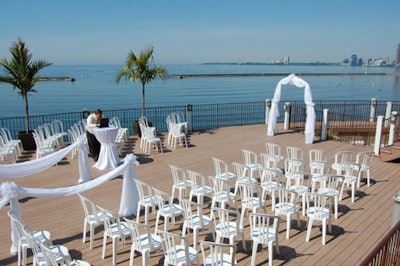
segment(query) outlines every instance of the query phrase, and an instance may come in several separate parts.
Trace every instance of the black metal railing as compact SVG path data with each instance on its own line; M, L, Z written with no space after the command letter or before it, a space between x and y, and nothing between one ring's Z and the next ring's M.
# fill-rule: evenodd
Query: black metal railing
M365 266L370 265L370 266L381 265L400 265L400 222L398 222L385 236L378 244L360 264L361 266Z
M197 130L221 127L245 125L258 124L265 124L265 117L266 101L258 102L230 103L210 104L190 105L191 115L192 129ZM358 101L319 100L315 101L316 121L316 133L321 132L321 125L323 109L329 109L329 116L330 123L351 123L343 125L347 126L358 121L364 121L366 126L371 119L371 101ZM156 107L146 107L145 114L148 120L152 122L159 132L163 132L167 131L167 126L165 120L168 114L175 112L180 112L187 116L188 105L180 106ZM65 131L78 121L83 118L83 112L66 113L30 116L29 120L31 129L33 129L44 123L48 123L55 119L63 121ZM131 109L103 110L104 117L112 117L116 116L120 119L122 126L128 128L131 135L133 132L132 122L139 119L141 115L141 108L135 108ZM306 107L303 101L289 101L291 104L291 113L290 128L304 130L306 118ZM0 118L0 127L4 127L9 128L13 135L13 137L17 137L17 132L25 130L25 117L13 117L11 118ZM381 101L375 102L375 111L372 118L375 122L377 115L385 115L387 102ZM277 120L278 124L284 122L284 101L277 106L280 114ZM400 101L392 101L392 110L400 111Z

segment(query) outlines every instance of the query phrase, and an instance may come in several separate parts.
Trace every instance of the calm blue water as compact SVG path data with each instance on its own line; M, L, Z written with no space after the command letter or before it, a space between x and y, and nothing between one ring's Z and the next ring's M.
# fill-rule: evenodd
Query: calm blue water
M31 115L82 111L83 109L94 110L98 108L109 110L141 107L141 88L139 84L121 82L117 85L114 79L119 66L115 65L88 65L70 66L54 65L43 70L40 74L44 76L70 76L75 78L76 82L60 81L52 81L40 82L34 87L39 93L34 93L29 99ZM246 102L262 101L273 97L275 86L283 76L265 77L259 77L205 77L176 79L172 78L164 81L156 80L146 86L146 106L150 107L163 106L173 106L191 104ZM393 76L305 76L304 78L311 86L313 99L320 100L369 100L374 97L380 100L400 100L400 78ZM169 74L259 73L333 73L374 72L395 73L394 68L387 68L300 66L236 65L165 65ZM7 84L0 83L1 98L0 117L24 116L24 107L22 98ZM303 90L292 86L285 86L282 90L282 101L303 99Z

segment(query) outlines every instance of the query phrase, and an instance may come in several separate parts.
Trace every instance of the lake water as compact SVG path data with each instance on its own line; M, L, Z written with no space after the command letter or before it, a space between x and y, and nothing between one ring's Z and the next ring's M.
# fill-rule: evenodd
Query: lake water
M141 89L140 84L122 81L119 85L115 81L115 76L120 66L116 65L54 65L42 70L41 75L55 77L64 76L76 78L76 82L62 81L45 81L37 83L34 88L39 92L31 95L29 99L30 109L30 115L73 112L82 111L83 109L94 110L98 108L105 110L110 110L141 107ZM178 79L174 78L167 79L163 82L159 80L155 80L146 86L146 107L176 106L195 104L248 102L258 102L273 98L276 85L284 76L253 76L251 77L199 77ZM400 100L400 77L391 75L376 76L363 75L359 76L302 76L310 85L314 100L369 100L374 97L380 100ZM200 65L164 65L170 75L201 74L289 73L377 73L397 73L394 68L375 68L339 66L306 66L238 65ZM9 84L0 83L1 98L0 117L24 116L24 104L22 99L12 88ZM299 100L303 99L303 90L293 86L283 86L281 101Z

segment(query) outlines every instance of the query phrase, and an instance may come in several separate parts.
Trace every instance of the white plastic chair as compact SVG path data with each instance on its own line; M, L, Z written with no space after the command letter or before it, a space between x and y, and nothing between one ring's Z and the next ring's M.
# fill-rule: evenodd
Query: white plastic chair
M137 209L136 222L139 222L140 218L140 213L142 206L145 210L145 224L149 223L148 222L148 214L151 208L152 212L154 212L156 207L158 204L159 198L154 195L154 192L152 187L148 184L140 180L136 179L134 179L139 196L138 206Z
M1 161L3 161L5 157L9 157L11 162L12 163L16 163L18 156L18 152L14 145L10 145L6 144L6 140L3 138L2 133L1 131L0 133L0 157Z
M187 179L186 174L186 170L182 168L173 165L169 165L170 167L174 182L173 184L172 191L172 195L174 198L175 194L175 190L178 190L179 196L179 198L185 198L187 194L187 191L189 191L191 187L191 182Z
M78 195L81 201L85 216L84 221L83 234L83 238L82 242L84 243L86 242L87 226L88 224L90 233L89 237L90 243L90 249L92 249L94 240L95 227L103 224L103 220L104 218L101 211L97 209L96 204L92 201L79 193L78 194Z
M265 193L267 193L271 194L272 202L272 210L274 210L275 202L275 193L273 193L274 190L278 188L282 188L284 187L282 177L283 175L281 170L279 169L263 168L259 170L260 172L260 185Z
M360 187L360 181L364 172L368 173L367 174L367 186L370 187L370 164L373 153L374 152L358 152L356 156L356 163L360 165L360 172L358 180L357 186Z
M68 137L69 136L67 132L65 130L64 132L63 122L60 120L55 120L51 121L51 127L54 134L59 141L62 146L64 143L64 137Z
M164 265L171 265L175 266L186 265L191 265L193 261L198 265L200 265L198 254L195 248L189 246L187 238L182 236L162 231L159 231L159 234L162 240L162 245L164 253Z
M13 139L11 132L8 128L1 128L2 133L3 131L3 135L5 142L5 144L10 147L14 147L16 149L18 157L22 155L23 148L22 141L18 139Z
M175 150L176 148L177 141L179 141L179 144L186 147L187 148L188 147L186 134L185 133L182 129L183 126L181 124L177 123L169 122L167 119L168 129L169 129L168 136L168 144L172 146Z
M313 161L310 165L310 170L311 180L310 178L311 186L311 192L316 192L317 190L317 186L319 183L319 187L324 187L324 183L326 182L325 178L330 172L331 167L331 163L327 161Z
M201 204L183 199L179 199L180 204L184 211L184 220L182 230L182 236L185 237L188 229L192 229L194 237L193 238L193 249L197 250L199 231L209 228L214 236L215 229L213 221L209 216L203 214L203 208Z
M211 211L215 227L215 242L220 243L223 238L229 239L229 244L234 245L237 238L240 236L242 240L242 245L245 250L247 250L245 242L244 234L244 230L240 218L240 213L236 210L232 210L220 208L211 208Z
M338 163L337 175L343 175L344 177L344 181L343 181L346 186L351 186L351 199L352 203L354 203L355 193L355 187L357 182L358 182L360 175L360 170L361 168L359 164L353 163ZM339 198L340 202L342 199L344 190L344 186L343 184L342 189Z
M263 211L266 211L266 203L262 187L259 185L253 184L239 183L238 186L238 190L240 195L241 201L241 224L243 227L244 216L250 212L250 211L254 213L259 209L263 209Z
M306 165L305 161L301 160L293 159L285 159L285 172L284 174L286 178L286 188L289 188L292 183L292 179L294 179L298 178L298 173L305 173L306 171Z
M325 245L326 241L326 228L328 224L328 232L331 233L331 222L332 202L333 198L332 196L324 195L316 193L306 193L307 205L307 210L308 222L306 238L306 242L309 242L313 223L314 219L322 222L322 245Z
M10 217L13 230L14 237L14 241L18 241L18 261L17 266L21 265L26 266L27 253L27 249L31 247L30 243L22 230L23 225L20 220L13 211L9 210L8 215ZM44 243L50 247L52 243L50 236L51 236L50 232L43 230L36 230L31 232L32 236L34 237L36 241L40 243Z
M102 259L105 259L105 254L107 242L107 239L110 238L112 239L112 265L116 265L117 248L120 241L125 245L126 240L130 235L130 230L126 222L122 222L118 214L98 206L97 207L101 212L103 216L104 231L103 238Z
M43 253L40 247L40 244L44 244L44 242L39 241L34 237L33 233L29 227L25 225L22 227L22 231L25 237L25 238L28 242L33 254L33 266L37 265L42 266L46 266L51 265L47 258ZM64 262L67 257L71 262L71 260L68 248L64 246L60 245L49 245L48 248L53 252L55 252L62 255L58 256L57 256L56 260L59 264L60 263Z
M267 168L276 169L278 168L278 161L275 156L265 153L260 153L261 165L262 163L263 168Z
M318 193L324 195L332 196L334 199L334 205L335 219L339 218L338 217L338 203L340 194L342 190L342 186L344 185L343 180L344 182L344 177L342 176L332 175L328 175L323 178L326 180L324 187L319 188L317 192Z
M130 253L130 261L129 266L133 266L135 252L140 252L142 255L142 265L149 265L148 259L150 255L150 253L161 249L161 238L157 235L151 233L151 229L149 225L134 222L134 221L124 218L124 219L127 224L130 231L132 243Z
M258 161L258 158L257 153L256 153L253 151L245 149L242 149L242 155L244 160L244 164L247 166L248 166L252 173L251 172L251 176L254 176L254 171L257 171L263 167Z
M235 183L235 195L237 194L238 184L241 183L245 183L258 184L258 180L252 177L250 169L245 165L241 163L236 162L232 162L233 168L234 166L234 171L237 178L236 182Z
M282 149L280 145L275 143L267 142L265 144L266 150L266 154L272 155L275 158L278 163L285 160L284 156L282 154Z
M278 193L278 203L276 203L273 210L274 210L275 215L280 216L286 216L286 225L287 223L286 232L286 239L289 239L291 226L291 216L292 214L296 214L297 218L297 223L299 230L300 228L299 207L297 202L298 196L297 192L294 191L281 188L276 188L273 193Z
M203 259L203 266L222 266L237 265L236 256L236 247L235 245L219 243L205 241L201 241L200 243Z
M39 246L44 258L44 260L46 263L46 265L51 265L58 266L56 265L77 266L90 266L90 263L80 260L71 259L71 257L69 253L68 254L64 254L58 250L56 249L51 249L47 246L42 244L43 243L39 243Z
M303 216L306 215L306 194L311 191L310 190L310 183L307 184L309 185L305 185L304 181L308 175L309 174L300 172L298 173L294 172L290 174L290 179L286 179L286 189L288 189L297 192L297 194L300 199L301 196L301 209Z
M204 198L205 196L212 197L213 193L213 189L210 186L206 185L205 178L203 175L197 172L189 170L187 170L187 172L189 179L191 183L191 187L190 191L189 200L191 200L193 196L197 196L197 201L199 204L203 204Z
M37 159L45 155L55 152L54 146L52 142L48 142L41 140L41 139L37 134L33 133L32 132L36 145L36 157Z
M164 217L164 231L168 232L168 228L169 222L170 220L174 225L175 223L175 219L178 217L183 216L183 210L181 206L177 204L173 203L173 196L172 196L165 192L157 189L153 187L154 194L157 199L158 208L155 226L155 233L159 232L158 231L158 228L161 216Z
M336 171L340 176L341 174L341 173L337 171L340 170L339 164L344 163L349 163L353 162L352 158L353 156L353 152L351 151L336 151L334 155L334 162L331 166L332 169Z
M236 175L233 173L229 172L227 163L223 160L213 157L212 158L214 165L215 173L215 177L228 180L236 179Z
M210 176L209 179L210 183L212 186L213 191L212 198L211 208L216 207L216 203L218 203L221 208L226 208L227 204L231 202L234 204L235 209L237 209L236 195L232 192L231 193L231 188L228 180L218 178Z
M303 148L292 146L287 146L286 149L287 155L287 159L304 160L304 153L305 153Z
M249 214L250 226L250 235L253 241L252 253L251 266L255 265L258 244L264 245L268 245L268 265L272 266L273 256L273 245L275 242L275 249L277 254L279 255L278 231L278 227L280 222L279 216L275 216L266 214L254 213Z

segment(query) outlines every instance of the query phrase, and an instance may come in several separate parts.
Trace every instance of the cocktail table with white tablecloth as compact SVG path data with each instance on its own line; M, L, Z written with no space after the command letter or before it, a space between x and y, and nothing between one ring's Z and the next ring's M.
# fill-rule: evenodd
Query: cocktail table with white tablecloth
M99 157L97 163L92 167L102 170L108 170L116 168L122 162L119 158L115 144L115 140L118 133L118 127L109 126L111 127L98 128L94 128L93 132L99 142L100 142L101 146Z

